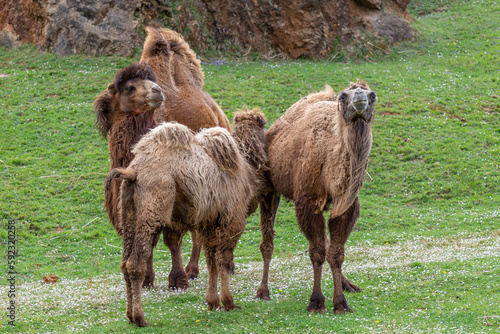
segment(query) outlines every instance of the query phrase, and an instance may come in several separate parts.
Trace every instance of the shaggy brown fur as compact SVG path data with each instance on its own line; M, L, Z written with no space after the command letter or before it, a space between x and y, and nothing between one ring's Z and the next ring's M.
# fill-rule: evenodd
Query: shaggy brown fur
M245 111L236 115L235 130L242 136L233 138L227 130L219 127L206 129L195 135L186 126L175 123L163 123L142 138L133 150L135 158L127 169L119 168L111 171L106 182L107 188L115 178L123 179L121 202L124 233L124 250L121 268L126 283L127 297L127 317L138 326L147 326L141 302L141 284L146 274L146 261L151 255L157 237L165 227L181 234L188 230L197 231L205 251L209 275L209 281L206 299L210 310L219 308L221 301L226 310L236 309L229 287L229 277L234 249L245 227L248 208L254 197L259 195L259 189L263 184L263 171L255 168L249 161L267 161L263 155L257 158L256 154L265 154L264 150L255 148L263 148L265 144L253 142L263 140L265 117L257 111ZM219 273L221 278L221 299L217 292L217 282ZM242 138L253 138L249 143Z
M154 109L160 105L164 98L161 92L161 88L156 84L156 76L150 67L143 63L135 63L117 73L112 83L108 86L107 90L97 97L94 103L97 119L96 124L103 137L108 138L108 145L110 154L111 168L126 167L133 160L132 146L138 142L141 136L157 125L154 116ZM122 235L122 228L118 218L119 182L114 182L110 192L105 195L105 204L110 220L118 233ZM148 104L148 95L157 94L155 98L160 102L155 105Z
M96 124L104 137L109 139L108 144L111 163L111 168L127 167L133 159L132 146L138 142L141 136L157 125L154 116L154 110L162 104L164 98L160 88L156 83L156 77L150 66L144 63L135 63L117 73L114 79L105 92L98 96L94 103L97 119ZM114 180L110 187L106 188L105 195L105 205L110 221L119 234L122 235L122 228L119 216L120 212L119 203L121 182ZM144 286L153 286L154 276L151 257L148 263L148 274L144 282Z
M209 95L203 91L204 81L204 75L200 63L195 54L180 34L168 29L146 27L147 37L145 41L141 60L147 63L152 67L158 78L158 82L168 102L155 112L158 122L164 122L175 121L185 125L196 133L204 128L219 126L231 131L229 121L221 109ZM170 286L176 288L183 288L187 286L184 277L193 279L197 277L199 272L198 263L201 247L196 238L196 233L192 232L193 247L190 260L185 269L187 276L177 269L178 278L170 281ZM182 236L177 237L174 235L168 238L166 244L170 248L173 257L180 258Z
M377 95L365 83L359 81L340 93L338 99L334 101L335 94L328 85L323 91L307 96L291 106L287 112L270 127L265 136L269 161L269 180L273 188L261 204L261 230L264 237L260 247L264 260L264 267L262 283L257 293L257 298L269 299L268 279L269 265L273 253L274 223L276 213L281 195L294 200L299 227L309 241L309 251L314 273L314 283L313 290L307 310L311 312L326 312L325 298L321 290L321 280L322 266L326 258L331 268L334 282L334 293L333 300L335 313L343 313L350 310L342 290L353 291L361 291L358 287L351 283L342 273L345 243L359 215L359 205L357 196L363 183L372 142L372 132L373 110ZM323 212L331 208L328 224L331 240L328 246Z

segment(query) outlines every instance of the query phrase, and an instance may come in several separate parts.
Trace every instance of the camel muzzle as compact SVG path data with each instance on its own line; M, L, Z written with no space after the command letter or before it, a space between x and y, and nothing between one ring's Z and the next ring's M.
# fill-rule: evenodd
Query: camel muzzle
M352 105L354 109L355 109L357 113L362 113L367 108L368 104L368 98L366 94L362 91L358 89L355 93L353 98Z
M155 84L151 87L148 96L146 99L146 102L150 107L155 108L159 108L162 104L164 100L164 96L159 85Z

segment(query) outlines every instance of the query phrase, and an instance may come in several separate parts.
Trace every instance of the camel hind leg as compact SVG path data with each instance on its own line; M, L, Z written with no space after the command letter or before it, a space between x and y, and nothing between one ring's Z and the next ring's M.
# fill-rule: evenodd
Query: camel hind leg
M152 234L148 231L139 227L134 239L132 242L124 239L124 243L128 249L124 249L124 257L121 264L121 269L123 273L127 291L127 310L126 314L130 321L140 327L150 326L144 316L141 298L142 287L147 271L147 261L152 255L154 240L158 238L158 233Z
M188 276L187 275L182 264L182 239L185 231L178 231L167 226L163 228L164 242L167 247L168 247L171 253L172 261L172 265L171 270L169 274L169 289L187 289L189 286Z
M153 263L153 253L150 254L152 255L148 258L147 262L147 266L146 275L143 284L143 288L154 288L155 272L154 274ZM158 233L153 241L153 246L151 247L155 248L159 239L159 235Z
M267 300L270 300L270 296L268 284L269 269L274 249L273 243L275 234L274 227L275 219L280 200L280 195L273 192L269 192L260 204L260 208L261 220L260 227L262 235L262 241L260 245L260 250L263 257L263 271L261 284L258 290L255 298Z
M360 288L351 283L342 273L342 265L344 260L345 250L345 244L355 224L356 220L359 216L359 203L357 197L350 208L341 215L335 218L330 218L328 224L331 242L328 250L327 259L331 269L334 283L334 294L333 296L334 312L340 314L347 312L352 312L342 291L347 287L347 291L353 290L354 291L360 291Z
M194 279L198 277L199 273L199 268L198 264L202 246L201 245L199 241L198 233L194 231L191 231L192 249L190 258L188 263L186 267L185 266L185 271L189 279Z

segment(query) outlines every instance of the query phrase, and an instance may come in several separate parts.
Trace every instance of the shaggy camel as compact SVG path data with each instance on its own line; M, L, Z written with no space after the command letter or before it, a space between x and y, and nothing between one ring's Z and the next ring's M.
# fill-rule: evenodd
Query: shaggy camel
M154 112L154 119L152 111L142 115L128 115L122 112L111 110L114 105L110 104L112 94L108 91L100 95L94 104L97 112L97 124L102 134L105 138L109 136L109 151L112 164L111 168L122 167L127 167L133 157L131 150L132 146L137 143L141 136L157 125L156 120L161 121L175 120L184 124L194 131L198 131L202 128L220 126L230 130L230 126L226 116L209 95L202 90L204 76L199 61L194 53L180 35L167 29L147 28L148 35L145 42L141 63L150 65L153 71L152 76L157 78L163 92L167 96L169 103L165 103ZM182 235L174 234L167 230L164 234L164 242L170 249L172 256L172 267L169 277L169 288L188 288L188 278L196 278L198 274L198 263L201 246L196 240L196 234L192 233L193 245L192 255L185 271L182 265L181 252ZM120 235L122 228L120 224L118 202L121 181L115 180L110 191L105 194L105 204L109 218L115 228ZM144 283L145 287L153 286L155 274L153 270L151 257L148 263L148 274Z
M135 63L117 73L112 83L109 84L107 90L97 97L94 103L97 117L96 123L100 132L104 138L108 137L108 145L110 154L111 168L127 167L134 157L132 153L132 146L136 144L142 136L157 125L154 116L154 112L162 103L164 99L160 86L156 84L156 77L150 66L144 63ZM105 193L105 205L110 221L120 235L122 235L122 228L119 216L120 182L115 179ZM148 261L148 274L144 282L145 287L153 286L154 274L151 257Z
M272 189L261 203L261 230L263 237L260 249L264 259L263 277L256 298L269 299L268 279L269 267L273 251L274 221L281 194L295 202L297 220L301 230L309 241L309 255L313 266L314 280L313 290L307 310L311 312L326 312L325 298L321 290L321 280L322 266L326 258L331 268L334 284L333 304L335 313L343 313L350 310L344 295L342 289L352 292L361 290L343 275L342 270L345 243L352 230L359 215L358 194L362 185L372 144L372 124L377 96L365 83L358 81L339 94L337 101L333 101L336 93L327 85L324 91L312 94L300 100L289 108L286 113L275 122L267 132L265 136L269 161L269 181ZM328 223L331 242L327 238L323 212L331 208Z
M126 284L127 298L127 317L135 324L142 327L150 325L145 319L141 301L141 284L146 274L146 260L150 257L159 234L167 228L179 234L189 231L198 231L200 240L204 248L209 275L208 289L206 299L210 310L219 308L221 301L225 310L236 309L229 287L229 278L234 249L246 225L246 219L250 206L254 208L264 183L264 169L259 167L266 163L264 137L265 118L259 111L246 111L236 113L234 137L225 129L218 127L203 130L196 135L185 126L174 122L161 124L143 137L133 150L135 157L128 168L117 168L112 170L106 179L106 188L117 178L123 180L121 190L122 225L124 230L124 249L121 267ZM217 283L219 273L221 278L221 299L218 295Z
M146 27L147 37L144 44L141 60L151 66L156 74L160 85L167 101L163 106L156 110L155 114L158 122L164 122L175 121L185 125L192 130L197 132L204 128L219 126L231 131L229 122L225 114L212 98L203 90L204 82L204 75L200 63L195 54L180 34L168 29ZM198 264L201 247L200 243L196 241L196 233L192 232L192 251L189 262L185 269L185 273L180 268L173 268L172 279L169 285L173 288L186 288L188 284L188 278L193 279L197 277L199 272ZM177 263L182 267L181 252L182 235L170 234L165 241Z

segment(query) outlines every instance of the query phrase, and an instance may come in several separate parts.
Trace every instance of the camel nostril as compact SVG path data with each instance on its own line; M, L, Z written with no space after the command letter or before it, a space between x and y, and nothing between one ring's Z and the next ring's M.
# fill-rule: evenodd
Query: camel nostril
M161 89L159 85L154 85L155 86L152 86L151 90L153 91L151 92L157 93L161 93Z

